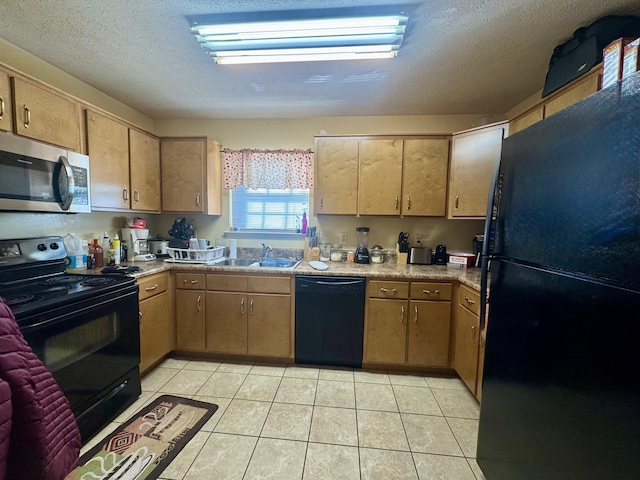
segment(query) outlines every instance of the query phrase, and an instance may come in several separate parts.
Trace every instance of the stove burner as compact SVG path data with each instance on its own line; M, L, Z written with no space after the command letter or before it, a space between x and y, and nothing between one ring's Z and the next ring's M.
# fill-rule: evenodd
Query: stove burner
M75 275L61 275L55 277L49 278L40 282L41 285L49 286L64 285L69 285L81 282L84 278L83 276Z
M88 286L105 285L113 283L116 281L115 278L109 277L110 276L105 276L101 277L97 276L95 277L89 278L82 281L81 284L82 285Z
M21 305L34 301L38 301L42 298L41 296L31 295L14 295L8 296L3 297L4 303L10 307Z

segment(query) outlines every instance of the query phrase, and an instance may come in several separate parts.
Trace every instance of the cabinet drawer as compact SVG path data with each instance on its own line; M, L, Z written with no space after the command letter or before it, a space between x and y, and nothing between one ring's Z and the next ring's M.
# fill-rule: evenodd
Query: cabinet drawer
M371 298L383 298L406 299L408 298L409 288L409 282L379 281L375 280L369 282L368 296Z
M206 284L207 290L239 292L247 292L247 277L243 275L219 275L209 274L207 277L207 282Z
M205 287L205 274L181 273L176 273L176 289L184 289L203 290Z
M288 276L284 277L262 276L250 276L248 279L247 291L250 293L270 293L291 294L291 278Z
M479 292L476 291L469 288L464 285L460 285L458 300L459 304L463 306L476 315L479 315L480 297Z
M452 283L440 283L418 282L411 282L411 299L432 300L439 300L450 301L452 294Z
M143 300L167 291L169 282L169 273L164 273L162 274L154 275L138 279L139 291L139 301Z

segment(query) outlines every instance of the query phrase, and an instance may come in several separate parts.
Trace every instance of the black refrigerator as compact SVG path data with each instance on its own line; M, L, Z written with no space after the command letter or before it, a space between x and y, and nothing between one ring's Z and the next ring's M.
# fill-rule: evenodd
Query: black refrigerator
M484 374L476 460L488 480L531 480L640 479L640 78L637 74L505 139L485 236L491 250L482 262L490 267L490 286L486 313L487 329Z

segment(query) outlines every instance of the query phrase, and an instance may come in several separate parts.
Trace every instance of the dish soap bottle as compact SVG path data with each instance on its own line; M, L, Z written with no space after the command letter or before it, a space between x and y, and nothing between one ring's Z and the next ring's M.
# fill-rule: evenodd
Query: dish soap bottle
M114 261L115 265L120 265L121 261L121 246L119 237L117 233L116 233L112 243L112 245L114 252Z
M301 228L300 233L305 234L306 234L307 230L308 223L307 218L306 211L303 210L303 212L301 224Z

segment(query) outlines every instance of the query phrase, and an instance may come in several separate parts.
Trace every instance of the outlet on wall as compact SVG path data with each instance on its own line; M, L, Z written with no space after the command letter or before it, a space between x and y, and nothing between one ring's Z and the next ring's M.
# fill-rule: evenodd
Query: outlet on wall
M423 236L422 234L414 234L414 242L417 244L421 244Z
M347 240L347 233L345 232L340 232L339 235L339 243L343 245L343 246L346 244Z

